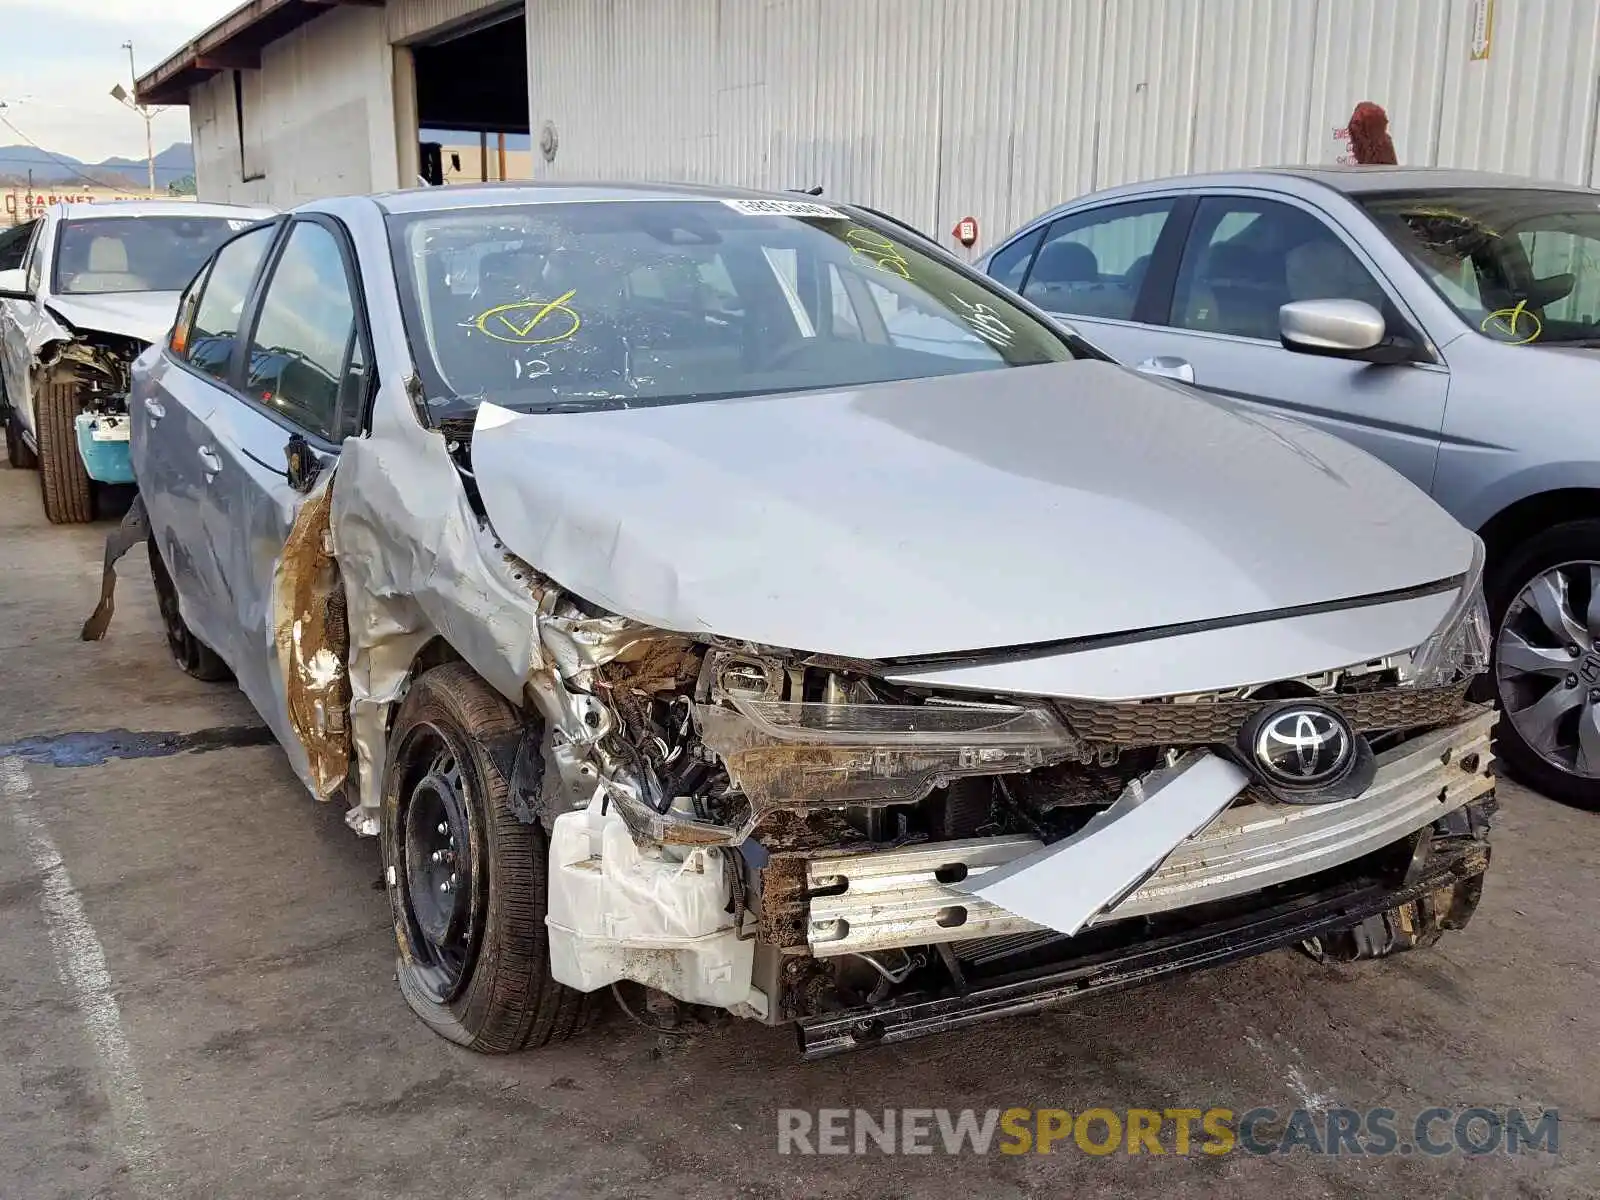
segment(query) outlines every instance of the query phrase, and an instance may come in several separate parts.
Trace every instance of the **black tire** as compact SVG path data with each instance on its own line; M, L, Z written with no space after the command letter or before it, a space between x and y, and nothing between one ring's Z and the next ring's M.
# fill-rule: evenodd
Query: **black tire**
M77 398L73 385L50 382L40 388L35 407L38 462L44 511L48 521L57 524L86 523L94 519L94 489L78 450L74 423L78 412Z
M450 1041L480 1053L506 1054L570 1037L583 1023L587 996L552 980L546 925L549 853L543 828L520 821L510 805L507 771L490 756L488 746L519 734L524 722L508 703L462 663L450 663L423 673L407 694L391 732L383 788L382 849L399 953L396 976L408 1005L433 1030ZM464 845L465 857L439 863L435 853L454 855Z
M181 615L177 593L153 536L147 543L152 578L169 647L175 662L186 674L206 682L227 682L234 677L225 662L190 630Z
M1486 581L1486 595L1496 644L1510 606L1526 586L1542 573L1560 564L1588 559L1600 562L1600 519L1589 518L1558 524L1536 534L1492 563ZM1503 714L1496 727L1496 751L1509 773L1531 788L1561 802L1588 809L1600 809L1600 779L1575 774L1547 761L1518 731L1506 711L1506 698L1492 667L1490 678ZM1585 654L1574 665L1582 667L1592 647L1584 647Z
M21 426L14 412L8 412L5 419L5 435L8 465L15 469L33 469L37 467L37 457L24 440Z

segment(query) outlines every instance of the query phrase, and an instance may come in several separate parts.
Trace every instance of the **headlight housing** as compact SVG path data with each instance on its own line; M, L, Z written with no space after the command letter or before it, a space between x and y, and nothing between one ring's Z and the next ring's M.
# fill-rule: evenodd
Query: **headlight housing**
M1411 652L1409 668L1402 671L1403 682L1420 687L1447 686L1487 670L1491 647L1490 621L1482 585L1484 554L1482 542L1474 537L1474 558L1455 602L1435 632Z

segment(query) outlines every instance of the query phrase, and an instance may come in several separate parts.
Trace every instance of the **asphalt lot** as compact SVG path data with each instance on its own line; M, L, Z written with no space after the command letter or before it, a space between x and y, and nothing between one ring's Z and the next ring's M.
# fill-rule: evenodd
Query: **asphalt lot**
M259 720L236 689L193 682L169 664L142 555L130 555L108 640L82 644L77 630L96 599L105 523L80 529L45 525L32 473L0 471L0 863L0 1200L64 1197L710 1197L1112 1194L1338 1197L1362 1195L1600 1196L1600 987L1595 932L1600 916L1600 819L1505 785L1494 866L1476 922L1429 952L1333 970L1289 952L946 1038L806 1066L797 1060L789 1033L731 1021L671 1039L634 1026L607 1001L584 1036L563 1046L506 1059L477 1058L432 1036L408 1013L392 981L392 944L374 844L351 836L337 811L309 800L273 744L259 744ZM1475 1105L1560 1108L1559 1152L1520 1156L1085 1155L1068 1138L1052 1155L780 1157L779 1108L1273 1108L1390 1107L1402 1114ZM139 743L153 756L96 761L116 730L195 735L201 748L172 753L159 737Z

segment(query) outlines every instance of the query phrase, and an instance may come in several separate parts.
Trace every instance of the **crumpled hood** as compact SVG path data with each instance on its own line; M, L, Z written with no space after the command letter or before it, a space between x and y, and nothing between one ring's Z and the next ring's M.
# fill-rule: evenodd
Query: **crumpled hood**
M146 343L155 343L164 340L174 324L180 292L129 292L125 293L101 293L49 298L46 303L48 308L80 331L96 331L135 338Z
M1473 537L1399 474L1347 443L1291 422L1252 415L1106 363L1079 362L874 385L854 389L577 414L521 415L487 404L480 407L471 451L477 486L496 534L515 554L589 602L657 627L869 660L1002 647L1229 617L1408 588L1463 573L1471 564Z

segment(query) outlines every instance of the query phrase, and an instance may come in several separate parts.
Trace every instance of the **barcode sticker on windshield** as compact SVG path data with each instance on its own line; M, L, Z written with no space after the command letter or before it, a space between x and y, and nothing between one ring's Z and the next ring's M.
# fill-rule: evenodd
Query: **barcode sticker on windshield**
M844 219L845 214L824 204L811 201L764 199L745 199L725 198L721 202L743 215L758 216L778 216L804 218Z

